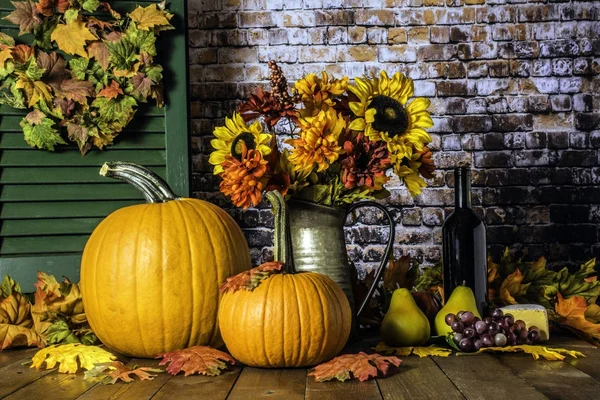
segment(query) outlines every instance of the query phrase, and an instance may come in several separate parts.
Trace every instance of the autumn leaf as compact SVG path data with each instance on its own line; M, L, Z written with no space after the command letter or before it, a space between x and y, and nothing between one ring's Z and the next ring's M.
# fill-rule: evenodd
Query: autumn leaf
M221 371L227 368L227 363L234 365L236 361L228 354L207 346L194 346L187 349L177 350L160 354L155 358L163 358L159 365L165 365L170 363L165 370L172 375L176 375L183 370L185 376L196 374L211 376L221 375Z
M92 97L94 94L93 83L89 81L84 81L72 79L66 79L61 83L60 88L57 92L57 97L69 99L82 104L87 104L87 97Z
M116 98L118 95L122 95L123 91L115 80L112 80L110 86L108 86L102 89L97 95L97 97L104 97L108 99Z
M101 41L94 41L88 45L88 53L90 58L95 58L105 72L109 68L110 54L106 45Z
M41 369L45 361L47 369L52 369L58 363L59 365L58 373L76 373L81 368L88 370L94 368L95 364L110 362L117 359L117 357L105 350L97 346L88 346L77 343L73 344L53 345L40 350L33 356L31 368Z
M138 28L143 30L147 30L151 29L155 27L167 27L171 26L169 22L169 15L164 11L157 8L156 4L152 4L146 7L138 6L134 11L129 14L130 18L135 22Z
M485 347L480 349L477 353L490 352L524 352L533 356L534 360L538 360L542 356L545 360L558 361L563 360L567 355L574 358L581 357L586 357L583 353L576 351L559 348L549 348L544 346L534 345L514 345L516 346L496 347Z
M594 303L590 305L589 305L585 312L585 316L586 320L593 322L595 324L599 324L600 322L600 306Z
M414 285L415 276L411 273L411 269L410 256L403 256L396 260L390 260L388 268L385 270L383 280L385 288L390 291L393 291L398 288L406 288L410 290Z
M45 344L44 338L37 334L33 326L33 322L30 311L31 306L24 295L21 292L19 285L6 275L0 287L0 351L10 347L27 346L34 346L43 347Z
M3 18L11 22L16 25L19 25L20 29L19 35L27 34L32 32L34 27L42 23L42 22L35 4L29 0L24 1L19 1L11 2L15 8L15 10L7 16Z
M14 60L18 63L23 64L30 60L30 58L34 56L35 53L33 47L23 44L19 44L13 48L12 53Z
M60 144L67 144L61 137L58 131L54 128L55 122L50 118L43 118L41 124L32 124L25 118L19 123L23 130L25 142L32 147L54 151L54 146ZM35 315L34 320L35 322Z
M97 380L100 378L100 384L114 384L119 380L129 384L135 380L131 376L136 376L141 380L152 380L158 375L153 375L150 373L162 373L164 370L147 367L139 367L135 366L132 368L119 361L115 361L111 363L105 363L97 365L92 369L85 372L84 379L89 380Z
M101 6L105 8L104 9L110 13L112 17L118 20L122 18L120 14L113 9L108 2L101 2Z
M55 52L49 53L51 54L39 51L37 59L37 66L45 71L41 79L44 82L50 86L55 90L59 89L62 82L70 76L70 75L66 68L67 64L64 58Z
M42 124L43 120L46 116L44 113L36 109L34 109L34 110L27 114L25 118L29 123L33 125L37 125Z
M90 31L81 20L77 19L67 23L68 24L58 24L51 36L51 40L56 42L60 50L73 55L78 55L87 58L89 57L85 49L86 41L92 41L97 39Z
M373 350L378 353L386 355L404 356L415 355L421 357L434 356L447 357L452 354L452 350L448 348L443 347L431 346L423 346L395 347L389 346L383 342L379 342Z
M151 88L153 84L152 80L143 73L138 72L136 75L134 75L131 81L133 89L132 94L139 94L146 97L150 94Z
M15 41L14 38L5 33L1 32L0 33L0 46L13 46L15 45Z
M557 302L555 308L555 310L559 317L558 322L573 328L591 337L597 341L600 341L600 324L595 323L587 320L585 315L588 309L587 301L582 296L573 296L565 300L560 292L557 295ZM591 312L593 313L596 308L594 307Z
M525 295L530 284L522 284L523 276L518 268L515 272L507 276L500 286L500 297L506 306L519 303L514 297L520 297Z
M52 101L51 89L48 85L41 81L35 81L30 78L25 74L19 73L18 75L19 77L15 85L16 88L21 89L25 92L26 97L28 101L28 106L31 107L38 103L41 100L48 102Z
M321 382L336 379L340 381L344 381L353 378L355 378L362 382L367 380L372 377L377 377L379 372L385 377L389 371L390 364L398 367L402 361L398 358L394 356L383 356L377 353L371 354L367 354L362 351L357 354L346 354L336 357L329 361L318 365L309 371L309 376L314 376L317 382Z
M12 48L10 47L6 47L0 51L0 68L4 68L7 60L13 59L12 51Z
M240 290L252 290L258 286L262 281L274 274L281 272L284 264L280 262L266 262L261 265L228 278L220 287L220 292L234 292Z
M37 10L45 16L50 16L54 15L54 8L60 13L65 13L69 6L69 0L41 0L37 5Z

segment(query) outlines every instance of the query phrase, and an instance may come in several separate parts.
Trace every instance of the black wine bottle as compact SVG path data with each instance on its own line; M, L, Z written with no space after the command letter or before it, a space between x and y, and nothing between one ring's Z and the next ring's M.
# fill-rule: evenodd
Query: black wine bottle
M442 231L443 241L443 273L444 295L446 302L456 286L468 286L473 290L479 313L482 315L487 314L487 278L486 231L484 223L471 208L471 175L469 167L459 167L454 169L455 185L455 209L445 220Z

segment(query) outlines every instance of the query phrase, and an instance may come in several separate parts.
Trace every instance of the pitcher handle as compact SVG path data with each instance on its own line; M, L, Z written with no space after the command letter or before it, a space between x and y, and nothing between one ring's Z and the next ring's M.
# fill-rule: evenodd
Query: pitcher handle
M358 309L356 316L359 316L373 295L375 290L393 250L393 245L395 237L395 223L393 217L386 208L380 204L373 201L362 201L352 204L347 210L346 217L355 210L361 207L374 207L382 211L388 219L390 232L389 238L385 249L384 256L376 271L374 281L369 289L365 298Z

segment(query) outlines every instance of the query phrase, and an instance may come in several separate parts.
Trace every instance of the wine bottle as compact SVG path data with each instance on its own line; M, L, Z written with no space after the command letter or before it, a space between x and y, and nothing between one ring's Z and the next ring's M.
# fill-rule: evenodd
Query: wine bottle
M487 268L486 245L486 231L484 223L471 208L471 173L469 167L459 167L454 169L455 185L455 209L446 219L442 228L443 244L443 275L444 295L446 302L454 289L462 285L470 287L474 293L479 313L482 315L487 314Z

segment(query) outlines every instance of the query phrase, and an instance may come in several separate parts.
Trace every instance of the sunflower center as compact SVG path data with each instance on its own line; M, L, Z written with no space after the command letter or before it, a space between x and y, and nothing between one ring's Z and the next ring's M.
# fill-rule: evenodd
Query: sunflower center
M243 132L234 138L231 147L231 155L239 161L241 161L245 147L247 151L256 148L255 144L254 137L251 133L247 132Z
M408 116L403 106L396 100L387 96L379 95L374 97L369 106L370 109L375 109L376 113L374 119L373 126L377 131L387 132L390 137L393 137L405 133L408 128Z

